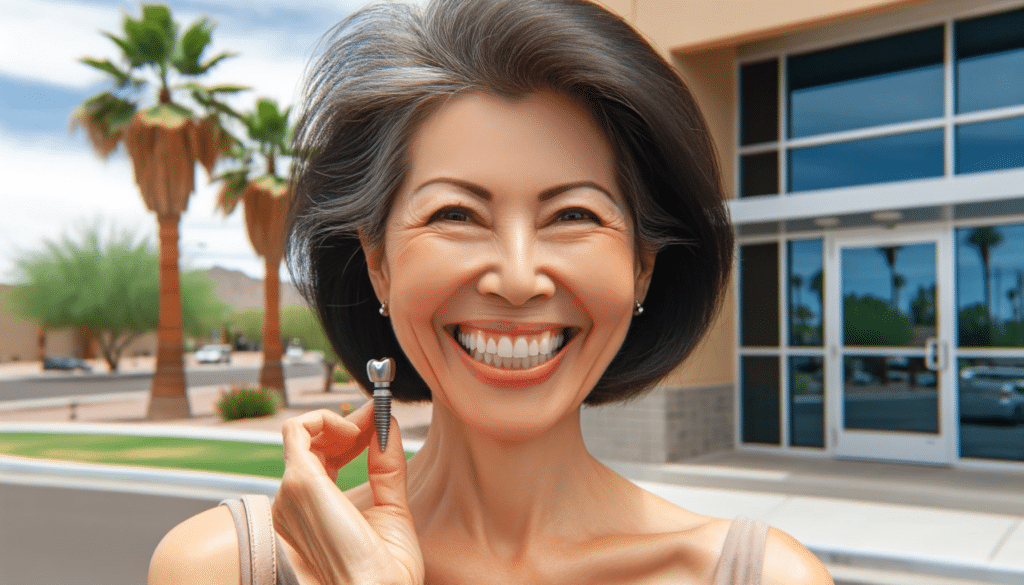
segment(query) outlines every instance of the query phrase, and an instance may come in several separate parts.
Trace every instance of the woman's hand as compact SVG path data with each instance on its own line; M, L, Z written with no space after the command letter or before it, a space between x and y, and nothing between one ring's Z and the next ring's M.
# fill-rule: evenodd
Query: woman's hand
M386 449L382 454L375 438L372 403L368 403L347 417L325 410L312 411L286 421L283 428L285 470L281 485L273 504L274 528L299 554L323 584L387 584L420 585L424 582L424 566L412 518L407 505L406 462L397 423L391 418L390 438ZM335 484L339 469L368 447L369 481L375 505L361 513Z

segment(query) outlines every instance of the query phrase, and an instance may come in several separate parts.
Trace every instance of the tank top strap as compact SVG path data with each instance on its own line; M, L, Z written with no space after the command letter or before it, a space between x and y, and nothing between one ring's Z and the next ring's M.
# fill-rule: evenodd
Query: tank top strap
M714 585L760 585L768 530L769 526L763 522L740 516L733 520L727 534L715 573Z
M264 495L246 495L238 499L223 500L220 504L228 506L234 520L238 540L241 576L241 585L298 585L298 580L280 539L274 531L269 498Z

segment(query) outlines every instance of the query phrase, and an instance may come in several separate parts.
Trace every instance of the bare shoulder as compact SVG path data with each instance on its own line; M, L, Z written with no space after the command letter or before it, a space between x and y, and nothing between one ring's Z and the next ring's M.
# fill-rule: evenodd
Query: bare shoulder
M769 532L766 548L762 581L763 585L833 585L833 581L827 570L818 558L789 534L772 527Z
M148 585L169 585L202 583L238 585L241 577L237 536L231 512L223 505L200 513L179 524L165 535L155 550L150 563L148 579Z

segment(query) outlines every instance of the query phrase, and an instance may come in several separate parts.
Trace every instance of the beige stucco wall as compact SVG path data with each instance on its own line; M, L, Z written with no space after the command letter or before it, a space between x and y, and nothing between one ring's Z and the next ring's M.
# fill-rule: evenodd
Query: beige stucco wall
M818 0L637 0L630 7L630 21L661 50L672 53L689 52L732 45L826 23L860 17L920 3L925 0L832 0L825 2ZM626 3L621 0L614 4Z

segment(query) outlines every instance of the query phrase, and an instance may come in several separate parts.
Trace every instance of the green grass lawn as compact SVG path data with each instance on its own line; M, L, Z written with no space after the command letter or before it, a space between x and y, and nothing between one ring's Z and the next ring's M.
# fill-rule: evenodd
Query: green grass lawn
M230 441L90 434L0 433L0 453L25 457L83 462L232 473L281 478L284 468L282 448L278 445ZM365 451L339 472L338 485L344 490L368 481L366 455Z

